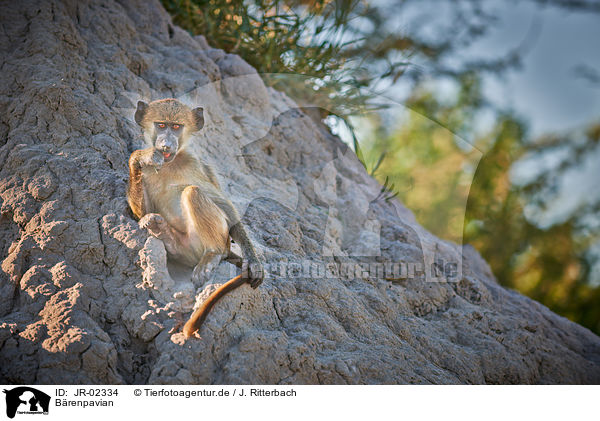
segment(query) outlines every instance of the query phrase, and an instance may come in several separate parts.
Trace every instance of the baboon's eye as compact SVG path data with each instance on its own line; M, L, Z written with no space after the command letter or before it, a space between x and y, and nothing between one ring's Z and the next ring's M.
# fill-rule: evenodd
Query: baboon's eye
M178 130L182 127L178 124L173 124L172 127L173 130Z
M158 127L162 129L164 129L166 126L166 124L164 123L158 123Z

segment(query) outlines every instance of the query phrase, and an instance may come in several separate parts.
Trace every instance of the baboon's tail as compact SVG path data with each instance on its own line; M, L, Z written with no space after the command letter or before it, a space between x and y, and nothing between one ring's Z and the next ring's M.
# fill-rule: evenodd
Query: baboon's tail
M212 293L196 311L192 314L190 318L183 327L183 332L186 338L188 338L199 329L214 305L219 299L229 292L237 288L246 282L242 277L242 275L238 275L224 284Z

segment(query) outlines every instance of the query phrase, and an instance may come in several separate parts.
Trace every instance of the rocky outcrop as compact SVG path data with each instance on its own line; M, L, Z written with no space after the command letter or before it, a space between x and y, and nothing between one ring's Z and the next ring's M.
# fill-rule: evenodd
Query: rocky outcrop
M381 198L379 185L367 175L351 150L303 113L288 97L264 86L254 70L240 58L209 47L201 36L194 38L175 26L157 1L63 1L2 3L0 110L0 383L597 383L600 379L600 338L524 296L500 287L476 251L441 241L421 228L404 206ZM140 230L125 204L128 155L142 143L133 118L135 102L171 96L205 107L206 127L194 140L193 151L215 166L224 189L240 210L269 274L257 291L245 286L226 296L211 313L198 337L185 341L181 333L169 333L179 312L185 313L232 273L224 262L209 273L178 268L167 261L163 244Z

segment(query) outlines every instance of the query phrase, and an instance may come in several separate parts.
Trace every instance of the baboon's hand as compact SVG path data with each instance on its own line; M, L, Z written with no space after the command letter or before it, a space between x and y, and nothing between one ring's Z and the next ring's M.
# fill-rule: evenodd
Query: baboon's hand
M264 272L263 268L261 264L258 260L250 260L243 263L242 269L242 273L245 278L250 284L252 288L257 288L263 281L264 276Z
M139 222L139 226L143 229L148 229L149 233L157 237L164 231L167 223L161 215L154 213L150 213L141 218Z
M153 148L153 152L150 158L150 161L148 165L157 169L160 169L164 163L164 157L162 153L158 150Z
M157 170L161 168L164 163L164 157L162 153L158 150L154 148L144 150L140 157L139 157L138 161L140 168L149 167L157 169Z

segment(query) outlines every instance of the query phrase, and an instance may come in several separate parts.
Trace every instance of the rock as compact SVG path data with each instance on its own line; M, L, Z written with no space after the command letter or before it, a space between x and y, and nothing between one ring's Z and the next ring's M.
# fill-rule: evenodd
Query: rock
M203 37L192 37L175 26L157 1L131 0L116 2L58 0L4 3L2 7L0 106L0 383L41 383L274 383L598 383L600 379L600 338L524 296L498 286L487 265L474 250L441 241L423 229L399 202L379 200L380 185L367 175L352 151L294 105L285 95L265 87L257 73L239 57L211 48ZM180 313L186 314L215 287L236 273L231 265L222 262L211 271L187 271L167 261L163 244L139 229L126 204L127 158L141 143L140 131L133 120L135 101L174 96L206 108L206 126L193 141L193 152L214 164L224 190L240 211L269 274L258 290L243 286L218 302L199 333L201 337L185 341L181 333L169 333Z

